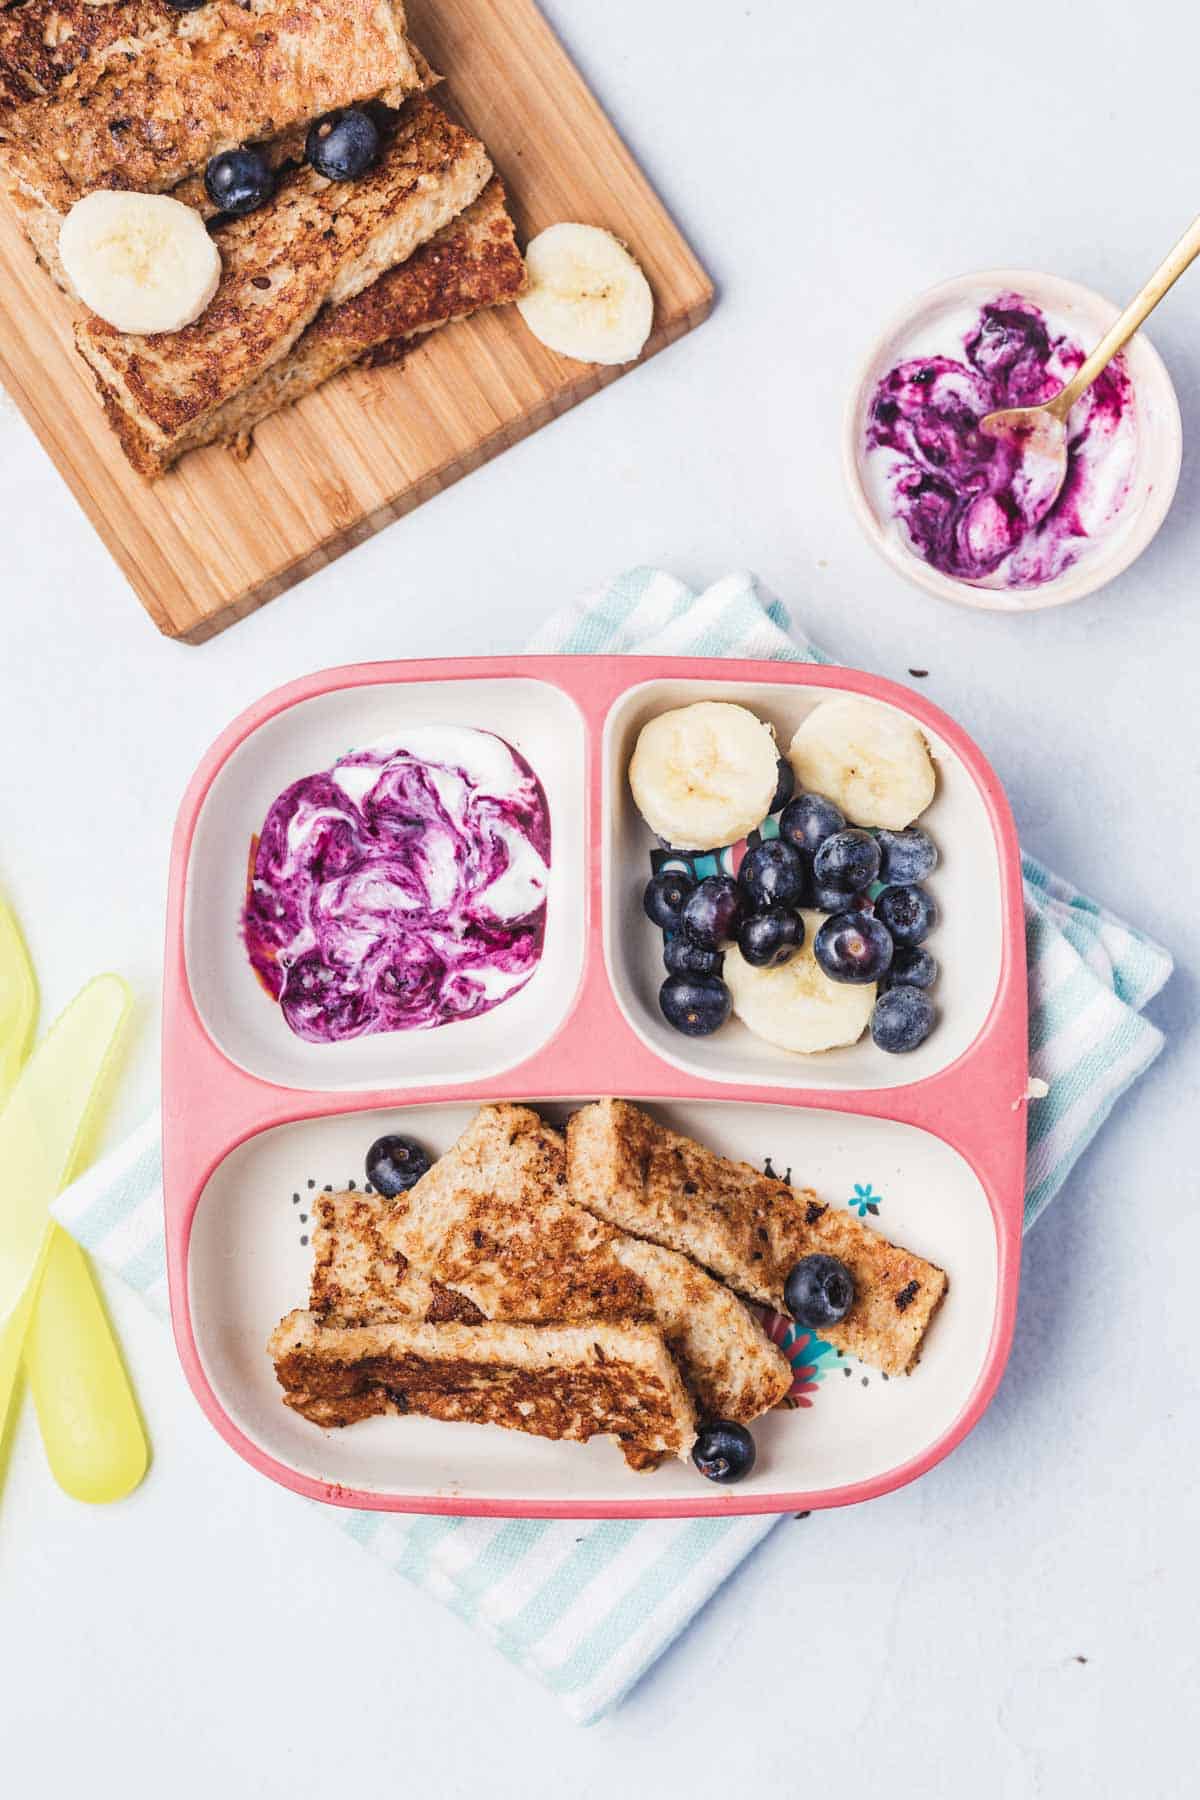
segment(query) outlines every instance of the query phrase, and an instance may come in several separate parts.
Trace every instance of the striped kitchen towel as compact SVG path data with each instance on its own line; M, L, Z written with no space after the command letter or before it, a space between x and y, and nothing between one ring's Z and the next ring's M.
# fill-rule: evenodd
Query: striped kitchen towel
M738 1564L777 1522L773 1517L693 1521L576 1523L404 1517L330 1510L330 1521L475 1626L510 1659L542 1681L580 1722L592 1722L616 1705ZM1119 1096L1158 1054L1163 1039L1140 1011L1171 973L1171 959L1161 948L1028 858L1024 862L1031 1015L1031 1069L1042 1097L1030 1107L1026 1226L1033 1224ZM749 575L732 575L698 596L664 572L636 569L548 624L530 648L571 653L629 652L827 661L813 646L793 637L783 606L761 600ZM54 1213L82 1244L166 1315L166 1295L158 1121L154 1118L57 1201Z

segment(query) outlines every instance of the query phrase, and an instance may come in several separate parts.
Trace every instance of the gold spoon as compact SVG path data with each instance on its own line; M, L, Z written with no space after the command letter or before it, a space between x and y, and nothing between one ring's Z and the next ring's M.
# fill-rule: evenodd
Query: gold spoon
M1066 478L1068 461L1067 423L1070 410L1123 347L1200 252L1200 218L1196 220L1145 285L1124 310L1072 378L1051 400L1035 406L1003 409L987 414L980 422L980 430L989 437L1010 441L1021 455L1021 508L1031 527L1039 523L1056 500Z

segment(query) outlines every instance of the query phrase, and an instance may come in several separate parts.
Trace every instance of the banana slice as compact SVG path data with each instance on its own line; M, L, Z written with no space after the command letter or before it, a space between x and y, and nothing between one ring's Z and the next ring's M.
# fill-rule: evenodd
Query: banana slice
M86 195L72 206L60 228L59 247L62 264L79 297L92 311L122 332L139 335L175 331L191 323L203 312L215 294L221 274L220 253L196 210L164 195L101 190Z
M758 968L746 962L736 947L726 951L723 974L732 996L734 1012L753 1034L790 1052L810 1054L856 1043L868 1026L876 997L876 984L853 985L831 981L816 961L813 952L814 937L826 914L804 910L805 942L788 962L778 967Z
M937 780L926 741L919 729L897 712L876 703L848 696L824 702L804 721L793 738L788 754L798 790L820 793L836 803L851 824L900 830L912 823L933 801Z
M527 326L543 344L562 355L585 362L616 365L637 360L649 335L653 317L653 297L640 266L616 237L601 228L565 222L548 228L531 241L525 254L530 287L516 303Z
M778 751L772 729L741 705L723 702L702 702L661 714L642 728L630 763L629 778L636 805L650 828L676 850L709 850L734 843L761 824L767 815L778 782Z

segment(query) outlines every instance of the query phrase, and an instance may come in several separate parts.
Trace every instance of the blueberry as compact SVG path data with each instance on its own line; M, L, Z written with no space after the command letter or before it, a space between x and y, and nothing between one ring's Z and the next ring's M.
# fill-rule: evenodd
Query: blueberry
M794 907L802 904L807 886L807 868L805 856L782 837L764 842L747 852L740 867L738 878L755 910L764 911L777 906Z
M937 867L940 859L937 847L923 830L914 825L901 831L879 830L877 837L881 852L880 879L887 883L909 884L921 881Z
M887 887L876 900L876 913L883 921L896 944L918 945L926 938L938 921L938 909L931 895L919 886L906 885Z
M817 910L827 913L837 913L847 911L874 912L874 903L867 891L854 894L847 894L833 886L817 885L814 890L813 904Z
M376 160L380 145L379 131L369 114L359 108L349 108L314 123L308 131L305 148L307 160L320 175L335 181L349 181L362 176Z
M795 777L789 762L784 758L779 758L777 765L778 777L775 793L769 808L769 814L776 814L790 801L794 791Z
M871 834L857 827L851 827L828 837L817 850L814 860L814 875L818 884L848 893L866 888L877 879L880 863L880 850L877 842Z
M796 912L782 907L756 914L743 921L738 934L738 945L745 962L757 967L775 967L787 962L804 941L804 923Z
M394 1134L383 1136L372 1145L367 1153L365 1167L367 1180L382 1196L391 1197L412 1188L431 1167L431 1159L422 1146L410 1137Z
M731 995L724 982L713 975L672 975L663 983L659 996L660 1007L666 1020L675 1030L692 1037L707 1036L725 1024L731 1010Z
M204 184L209 200L224 214L243 216L261 207L273 194L276 176L262 153L252 147L227 151L212 158L205 169Z
M646 914L654 924L664 931L679 930L684 904L696 885L693 878L684 871L665 871L653 877L647 884L643 898L643 907Z
M682 922L687 935L695 942L708 949L718 949L735 937L739 923L746 910L745 897L737 882L730 876L711 876L702 881L688 897L682 912Z
M924 990L932 987L938 978L939 966L936 958L923 947L901 944L895 950L891 966L885 978L886 987L908 986Z
M666 968L671 975L707 975L720 976L725 961L721 952L707 949L691 941L683 932L668 935L664 945L663 957Z
M818 964L833 981L854 984L877 982L888 971L893 955L893 942L888 932L876 917L864 912L843 911L826 919L819 928L814 939L813 951Z
M794 797L785 808L780 820L780 834L809 855L813 855L827 838L845 829L846 823L845 817L833 803L819 794L806 792Z
M846 1316L855 1299L855 1289L852 1275L844 1263L835 1256L817 1253L803 1258L789 1271L784 1288L785 1307L795 1323L806 1329L818 1331L838 1323Z
M726 1420L714 1420L700 1428L692 1452L692 1458L698 1470L709 1480L726 1484L736 1482L751 1472L757 1459L754 1439L744 1425Z
M936 1009L927 994L913 986L894 986L877 999L871 1018L871 1035L878 1049L891 1053L904 1053L914 1050L927 1038L936 1022Z

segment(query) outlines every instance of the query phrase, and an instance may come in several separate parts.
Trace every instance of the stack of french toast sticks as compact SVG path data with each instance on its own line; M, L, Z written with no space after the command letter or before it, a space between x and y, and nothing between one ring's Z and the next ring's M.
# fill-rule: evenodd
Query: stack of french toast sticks
M79 200L98 191L169 196L197 210L220 254L219 281L198 317L176 329L133 334L81 305L75 339L128 459L144 477L158 478L185 452L218 441L244 449L256 424L351 365L394 362L419 335L520 294L526 275L503 194L484 145L428 97L439 79L408 39L403 0L23 0L0 11L0 182L44 265L61 287L80 298L60 253L61 224ZM373 148L360 173L329 179L312 156L313 131L349 112L369 117ZM214 163L249 151L263 193L235 216L215 202ZM233 196L229 164L216 170Z
M491 1423L559 1440L614 1435L631 1469L651 1469L665 1456L689 1456L700 1424L714 1420L748 1424L784 1399L793 1380L787 1360L766 1333L754 1307L783 1310L786 1277L803 1258L821 1254L838 1257L853 1277L854 1300L844 1318L821 1333L834 1345L891 1375L911 1371L947 1286L946 1273L805 1190L717 1154L662 1125L628 1101L612 1098L579 1109L561 1134L525 1105L485 1106L459 1140L409 1191L387 1198L359 1190L321 1194L315 1212L310 1307L284 1317L267 1345L288 1406L319 1426L342 1426L378 1414L423 1414L437 1419Z

